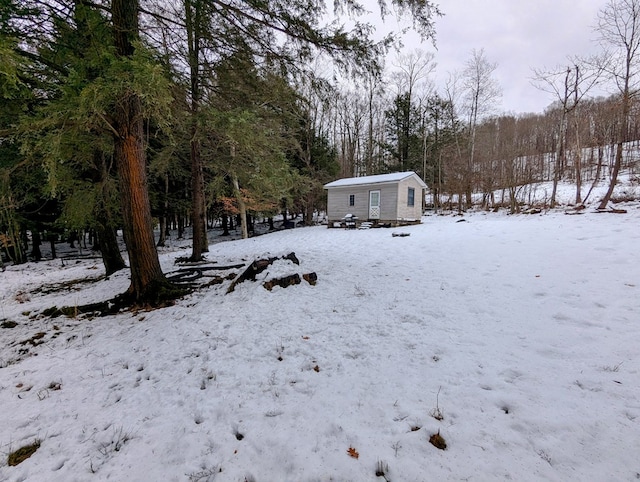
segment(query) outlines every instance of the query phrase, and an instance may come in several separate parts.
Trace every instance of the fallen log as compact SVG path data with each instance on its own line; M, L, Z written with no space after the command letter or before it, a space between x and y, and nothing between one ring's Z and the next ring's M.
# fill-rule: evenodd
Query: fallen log
M172 282L177 282L182 283L191 282L204 276L205 276L205 272L215 270L220 271L224 270L237 269L244 267L244 264L234 264L236 265L222 266L202 266L204 267L194 266L186 267L167 274L167 279Z
M620 209L612 208L610 209L599 209L595 211L598 213L607 213L622 214L626 214L628 210L624 209Z
M301 283L301 279L298 274L294 274L279 278L275 278L271 280L265 282L263 285L267 290L271 291L274 287L279 286L285 288L289 286L296 285Z
M292 252L287 255L279 258L277 257L256 260L250 264L244 272L231 283L226 293L228 294L234 291L238 284L248 280L255 281L257 275L261 273L277 260L281 259L290 261L299 266L299 261L293 252Z

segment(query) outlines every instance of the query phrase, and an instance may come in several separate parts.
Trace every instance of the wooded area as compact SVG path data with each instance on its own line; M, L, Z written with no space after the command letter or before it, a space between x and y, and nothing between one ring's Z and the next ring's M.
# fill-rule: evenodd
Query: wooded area
M543 114L511 115L494 111L501 91L492 75L496 67L483 50L473 51L461 72L453 73L445 88L437 92L430 78L436 67L431 53L420 49L397 57L391 65L383 64L397 38L388 37L374 43L372 26L356 21L364 13L362 5L351 0L337 1L335 14L352 22L350 30L335 22L324 26L325 2L284 1L160 0L7 0L0 6L0 94L4 103L0 116L0 244L7 259L15 263L41 259L41 242L50 241L54 257L56 241L84 232L101 252L107 275L125 267L115 233L123 230L132 277L128 294L135 303L156 302L175 288L161 271L156 250L170 229L193 229L191 261L200 261L208 248L207 229L219 221L226 231L236 223L246 238L254 220L301 214L308 225L324 207L323 184L337 178L414 170L431 187L427 203L436 209L507 208L516 213L530 203L539 183L553 181L553 189L539 207L555 207L558 182L575 182L575 205L586 202L594 182L609 179L611 188L600 207L608 206L619 173L626 168L636 176L640 165L626 153L640 138L640 118L636 101L640 1L611 1L600 13L597 32L609 50L599 58L573 59L565 66L536 72L536 84L550 93L550 105ZM437 6L428 0L394 0L380 4L380 14L406 16L427 42L433 37ZM592 98L589 90L596 84L612 85L608 98Z

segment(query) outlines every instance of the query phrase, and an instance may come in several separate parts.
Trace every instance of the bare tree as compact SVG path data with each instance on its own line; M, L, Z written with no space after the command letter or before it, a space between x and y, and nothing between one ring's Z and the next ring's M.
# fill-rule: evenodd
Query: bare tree
M468 117L469 141L469 153L466 174L465 186L466 204L470 207L472 199L473 182L472 178L475 149L475 134L479 120L493 113L497 102L502 97L502 91L493 74L497 67L497 63L490 62L486 57L483 49L477 50L473 49L471 57L466 63L462 75L462 83L464 91L465 107Z
M411 116L412 109L418 104L417 108L420 113L420 117L424 119L424 101L433 92L433 84L428 77L433 73L436 67L434 60L435 55L431 52L425 52L419 48L407 54L399 55L394 65L397 69L391 74L397 89L397 96L405 96L407 100L402 113L403 120L400 124L406 131L397 133L398 138L409 139L412 121ZM422 135L422 163L424 167L426 153L426 129L421 125ZM404 142L402 158L405 162L409 156L409 144ZM425 176L423 167L422 175Z
M409 99L413 101L413 95L418 84L428 78L431 73L433 73L436 67L434 60L435 55L431 52L426 52L420 49L417 49L407 54L399 55L394 65L397 69L392 75L398 88L398 95L407 92L409 95Z
M363 133L366 131L364 126L366 114L365 100L360 97L357 93L351 91L339 96L335 105L340 127L339 136L339 159L341 166L342 173L348 176L358 176L366 173L366 168L363 162L362 153Z
M556 204L557 187L566 166L567 135L569 116L573 112L574 132L574 161L576 184L576 204L581 204L581 156L579 128L580 117L579 112L579 104L588 93L601 79L602 63L597 57L585 61L578 59L572 60L573 65L553 70L534 70L533 85L541 90L551 93L559 105L558 134L558 142L555 157L553 183L550 205L553 209Z
M379 119L383 114L380 101L383 95L382 90L384 85L382 76L375 73L369 73L364 80L364 86L366 90L367 112L367 134L365 152L365 175L377 174L376 170L380 167L380 154L375 152L380 143L377 138L381 135L375 131L382 129L382 120Z
M621 116L616 145L615 161L611 175L609 187L598 208L605 209L613 193L622 163L624 143L628 140L629 128L629 117L633 99L638 91L640 81L638 61L640 45L640 0L610 0L599 13L596 31L602 44L610 49L607 56L610 60L605 70L614 80L620 95L620 110Z
M454 191L458 196L458 210L462 212L462 200L464 189L463 183L464 177L462 166L463 160L462 136L458 129L453 129L454 142L449 156L444 167L447 177L447 187L451 195ZM446 81L444 88L444 97L446 104L446 110L447 121L453 126L457 125L459 103L461 96L461 80L458 73L452 73Z

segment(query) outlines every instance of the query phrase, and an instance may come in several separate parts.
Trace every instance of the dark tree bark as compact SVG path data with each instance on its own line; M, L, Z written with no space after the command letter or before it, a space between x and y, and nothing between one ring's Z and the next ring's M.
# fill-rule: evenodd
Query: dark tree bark
M104 266L105 266L105 274L108 276L126 267L125 263L120 252L116 235L115 230L101 222L98 222L96 228L96 234Z
M180 214L178 214L177 219L177 223L178 239L181 240L184 238L184 230L185 226L184 217Z
M114 124L114 156L116 160L119 180L123 227L131 271L131 285L127 293L138 303L157 301L161 295L160 291L170 286L161 269L154 239L146 170L146 159L143 141L144 132L141 99L135 91L129 90L122 93L115 106L113 114ZM117 55L124 57L132 56L134 52L134 42L137 38L139 30L138 20L139 0L112 0L112 17L114 38Z
M57 236L55 233L48 233L48 239L50 243L50 247L51 255L52 259L56 259L57 256L55 242L56 244Z
M192 202L192 223L193 239L191 261L198 261L202 259L202 254L208 251L208 244L206 230L204 183L204 177L200 152L200 146L198 141L194 139L196 135L196 127L194 126L192 131L191 150L191 160Z
M94 149L94 166L95 170L92 174L101 187L101 193L97 201L94 215L96 220L93 235L95 237L94 248L100 250L101 256L105 267L106 277L126 267L125 263L120 251L116 234L117 230L117 222L108 201L111 196L109 189L109 185L110 167L107 162L104 153L99 149Z
M197 118L200 106L201 97L200 88L200 56L201 44L202 4L201 0L184 0L184 4L188 45L188 57L190 72L191 135L190 148L192 196L192 225L193 237L191 261L198 261L202 259L202 254L208 251L208 244L206 230L206 208L204 190L204 175L200 150L200 142L198 136L198 127Z
M159 228L160 232L159 237L157 244L158 247L164 247L166 244L166 238L169 234L168 221L169 204L168 200L169 188L169 177L167 173L164 180L165 182L164 199L163 206L161 215L159 217Z
M227 214L223 212L222 217L222 226L223 232L220 236L228 236L230 235L229 230L229 219Z
M34 261L41 261L42 257L40 246L41 246L41 236L39 231L37 227L32 231L32 242L33 246L32 247L31 255Z
M160 215L159 218L159 238L156 244L157 247L165 247L166 245L166 218L164 215Z

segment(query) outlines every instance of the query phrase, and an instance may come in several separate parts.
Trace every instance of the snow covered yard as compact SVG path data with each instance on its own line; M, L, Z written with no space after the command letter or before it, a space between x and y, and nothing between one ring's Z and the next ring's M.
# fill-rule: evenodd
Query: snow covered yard
M0 480L21 481L371 481L489 480L624 481L640 479L640 204L628 203L628 214L599 214L587 209L584 215L569 216L560 211L539 215L470 214L464 217L426 216L422 225L396 229L346 230L312 227L212 245L207 259L226 265L295 252L301 266L280 260L259 276L258 282L244 282L225 295L229 282L198 291L169 308L93 319L35 316L46 308L105 300L126 289L128 273L46 294L40 286L99 276L103 269L96 259L61 266L59 260L7 268L0 276L0 453ZM267 291L260 283L275 275L317 272L318 285L301 284ZM39 440L40 448L20 465L8 466L6 454ZM176 269L174 259L187 253L179 250L161 254L166 273ZM428 442L437 431L447 443L441 451ZM408 237L392 237L398 231L410 233Z

